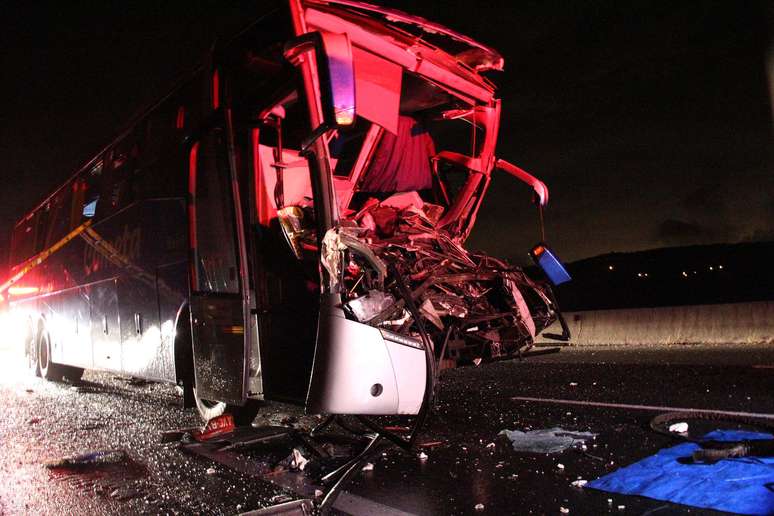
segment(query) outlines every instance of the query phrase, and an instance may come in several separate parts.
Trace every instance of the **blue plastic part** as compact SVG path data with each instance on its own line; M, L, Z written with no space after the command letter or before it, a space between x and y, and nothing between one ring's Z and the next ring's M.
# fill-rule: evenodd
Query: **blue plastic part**
M538 264L543 270L553 285L559 285L567 282L571 280L571 277L561 262L548 247L544 247L544 251L537 259Z

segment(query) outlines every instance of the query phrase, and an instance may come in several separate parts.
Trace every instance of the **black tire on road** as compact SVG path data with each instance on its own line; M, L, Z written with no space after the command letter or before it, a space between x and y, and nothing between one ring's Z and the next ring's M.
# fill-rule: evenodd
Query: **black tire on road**
M77 382L82 377L84 370L81 368L54 363L51 359L51 354L50 337L47 331L42 330L38 338L37 347L37 371L42 378L51 381L57 381L66 380L72 383Z

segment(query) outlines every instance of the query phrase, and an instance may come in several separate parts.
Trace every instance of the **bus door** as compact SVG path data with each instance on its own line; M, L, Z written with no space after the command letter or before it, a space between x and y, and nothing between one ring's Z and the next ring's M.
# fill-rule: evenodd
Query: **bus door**
M246 279L246 254L232 142L226 127L214 127L191 147L189 159L189 221L191 293L190 307L195 384L198 396L203 399L243 405L247 391L249 348L251 325L244 323L249 320L249 288Z

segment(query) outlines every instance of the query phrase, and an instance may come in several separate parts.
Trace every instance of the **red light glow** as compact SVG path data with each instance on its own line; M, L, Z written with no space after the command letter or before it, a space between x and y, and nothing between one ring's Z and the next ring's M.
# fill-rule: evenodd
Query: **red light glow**
M197 142L191 147L189 158L189 203L188 207L189 221L189 241L190 247L195 253L196 245L196 209L195 205L196 191L197 165L199 142ZM195 288L198 282L197 270L192 260L190 269L192 286Z
M178 109L176 120L176 129L183 129L185 125L185 110L184 106L180 106Z
M219 75L217 70L215 70L212 77L212 108L215 110L219 108L220 101L219 96L220 96L219 81Z

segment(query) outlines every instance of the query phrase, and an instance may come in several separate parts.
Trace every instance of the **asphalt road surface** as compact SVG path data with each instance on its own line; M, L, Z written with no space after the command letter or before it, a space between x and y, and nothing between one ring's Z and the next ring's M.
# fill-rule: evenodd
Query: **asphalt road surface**
M591 480L652 454L675 441L650 431L647 423L657 412L629 408L558 404L556 399L765 413L774 414L774 347L565 348L558 354L495 363L443 372L436 408L420 440L426 458L386 446L373 461L373 470L360 472L345 489L365 504L353 512L429 514L563 514L565 509L571 514L719 514L658 501L575 488L569 484L579 478ZM29 376L13 356L0 355L0 514L236 514L299 498L294 490L271 483L272 476L238 472L227 464L181 451L179 443L161 443L160 431L200 425L194 410L181 408L181 400L172 386L134 382L110 374L87 372L80 386L48 382ZM514 452L506 438L498 435L503 429L538 429L556 426L599 434L585 452L574 449L553 455ZM125 450L128 458L120 467L61 471L45 468L44 463L70 455L103 450ZM292 406L270 404L256 419L254 425L283 425L306 429L320 420ZM278 458L293 447L284 449L270 451ZM546 401L519 401L515 397L539 398Z

